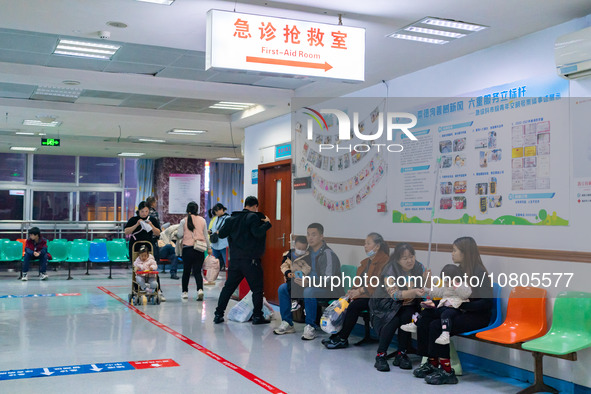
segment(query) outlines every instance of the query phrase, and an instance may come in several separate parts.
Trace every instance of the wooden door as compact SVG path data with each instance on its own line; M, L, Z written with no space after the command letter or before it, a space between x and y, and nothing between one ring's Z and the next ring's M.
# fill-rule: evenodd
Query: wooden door
M291 221L292 207L292 188L291 159L278 162L260 165L258 169L258 189L259 211L267 215L271 221L272 227L267 233L266 242L266 250L263 256L262 261L264 276L264 292L267 299L270 303L278 304L278 288L284 281L284 277L280 270L280 266L283 253L290 248Z

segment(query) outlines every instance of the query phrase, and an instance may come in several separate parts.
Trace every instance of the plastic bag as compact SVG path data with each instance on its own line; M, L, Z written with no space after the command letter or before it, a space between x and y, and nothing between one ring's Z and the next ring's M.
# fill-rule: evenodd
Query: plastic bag
M349 304L349 300L346 298L340 298L337 300L332 302L325 310L321 318L320 323L321 329L325 332L331 334L335 334L339 332L342 328L344 321L346 310Z
M241 322L245 322L249 320L252 316L254 308L252 301L252 291L249 291L249 293L231 309L228 315L228 319L232 321Z
M265 297L263 297L263 317L267 320L272 320L274 311L272 307L267 301Z
M206 271L205 277L208 282L215 282L219 274L220 270L220 265L219 260L212 255L208 255L205 259L203 266L203 270Z

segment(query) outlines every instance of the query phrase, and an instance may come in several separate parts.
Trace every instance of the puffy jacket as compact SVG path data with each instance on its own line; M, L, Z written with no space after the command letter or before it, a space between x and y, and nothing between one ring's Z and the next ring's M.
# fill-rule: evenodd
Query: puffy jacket
M262 222L265 217L262 213L254 212L244 209L245 210L233 212L230 218L226 219L224 225L219 231L219 238L228 238L229 242L231 257L235 259L258 259L264 254L265 248L266 233L271 227L271 222Z

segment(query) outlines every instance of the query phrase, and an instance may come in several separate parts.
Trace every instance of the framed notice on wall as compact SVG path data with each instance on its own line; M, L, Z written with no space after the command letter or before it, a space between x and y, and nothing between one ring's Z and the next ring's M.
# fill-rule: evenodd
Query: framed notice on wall
M197 174L170 174L169 179L169 214L185 214L187 205L190 201L195 201L199 204L201 189L201 176Z

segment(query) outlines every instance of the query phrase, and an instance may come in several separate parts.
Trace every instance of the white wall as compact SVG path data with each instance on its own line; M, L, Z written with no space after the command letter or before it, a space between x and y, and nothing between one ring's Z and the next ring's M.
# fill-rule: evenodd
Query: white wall
M553 48L554 40L561 35L584 28L591 24L591 17L578 19L493 47L389 81L389 94L393 97L453 97L495 86L539 76L556 75ZM515 259L490 256L484 256L483 260L489 271L526 273L541 272L572 272L576 274L567 290L589 291L588 281L591 277L591 264ZM570 226L565 229L536 229L529 227L520 227L518 236L527 240L528 246L549 249L564 249L563 244L573 231L578 234L574 250L591 250L590 244L584 240L589 234L588 220L591 216L589 208L574 208L571 203ZM246 175L245 195L256 193L256 186L249 185L250 170L260 164L260 148L285 141L290 138L290 120L288 115L246 129L245 171ZM530 370L534 367L531 353L511 350L461 339L456 341L458 350ZM579 361L575 362L545 358L545 374L591 388L591 376L586 369L591 363L591 350L579 351ZM505 247L498 234L505 228L472 225L463 227L438 227L440 242L450 243L458 235L486 234L486 238L475 236L482 244ZM294 197L294 234L303 234L308 223L318 220L318 206L309 193L296 193ZM390 240L403 240L410 233L414 234L411 240L428 242L429 225L407 224L392 227L392 231L383 235ZM345 226L339 228L340 236L349 230L351 238L360 238L372 230L372 220L359 220L351 215ZM344 264L357 264L363 257L363 248L338 245L334 248ZM591 80L571 82L571 96L591 96ZM380 84L355 93L349 96L362 97L383 97L385 92L384 85ZM451 260L449 254L434 252L431 258L431 267L435 273ZM427 262L427 252L418 252L419 261ZM556 296L559 289L548 288L549 297ZM368 201L373 207L382 193L378 190L375 194L376 201ZM553 300L549 298L548 313L550 317ZM424 234L420 239L414 239L416 234ZM504 297L508 295L510 289L504 289ZM552 236L548 237L547 231L552 232Z

